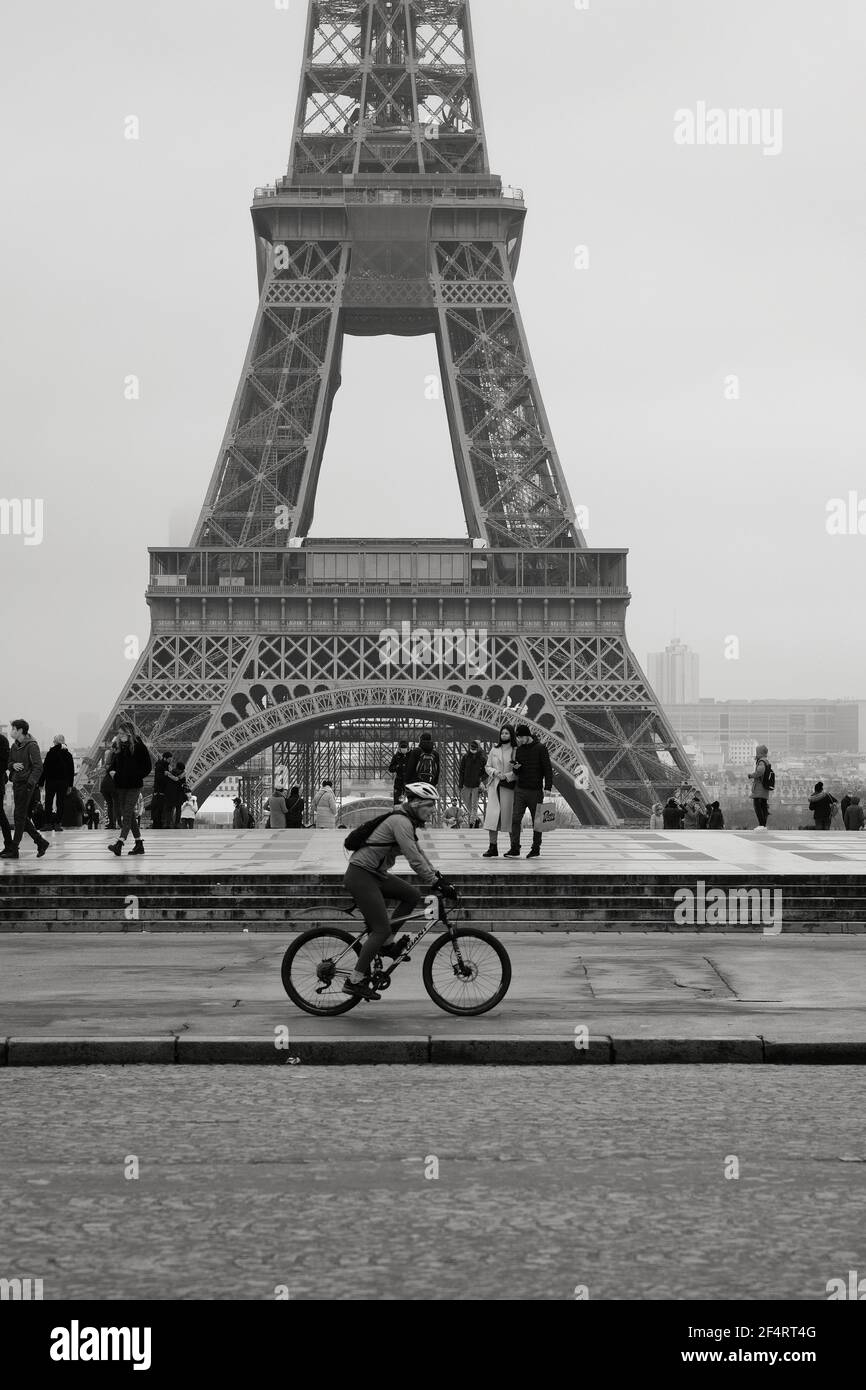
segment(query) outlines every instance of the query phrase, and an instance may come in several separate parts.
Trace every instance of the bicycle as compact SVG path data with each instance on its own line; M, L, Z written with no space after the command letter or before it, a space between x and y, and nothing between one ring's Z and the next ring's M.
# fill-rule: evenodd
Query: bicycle
M430 999L442 1010L456 1016L475 1017L491 1011L504 999L512 979L511 960L503 945L493 936L481 930L459 927L448 917L443 894L436 893L426 897L424 907L396 925L399 929L416 919L423 910L424 925L407 944L401 956L386 969L381 955L375 958L369 981L378 994L390 989L393 975L400 966L411 961L411 954L427 934L443 927L443 934L430 947L422 965L422 979ZM368 933L367 927L356 937L349 930L336 927L318 927L303 934L286 949L281 968L282 984L292 1002L308 1014L320 1017L337 1017L365 1002L341 992ZM342 915L355 921L361 917L355 902ZM445 992L450 985L454 995Z

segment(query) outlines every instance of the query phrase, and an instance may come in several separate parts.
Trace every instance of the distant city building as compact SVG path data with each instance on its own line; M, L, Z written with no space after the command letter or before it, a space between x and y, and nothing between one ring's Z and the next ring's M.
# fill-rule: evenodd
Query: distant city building
M856 757L866 751L866 702L809 700L719 701L707 699L694 703L668 705L667 711L676 732L686 746L693 746L701 752L704 766L749 766L753 763L756 745L766 743L774 762L790 760L806 763L824 758L845 755Z
M755 752L756 744L754 740L746 739L731 739L729 744L728 763L736 767L749 766L755 761Z
M648 674L650 683L663 706L668 707L694 704L700 700L700 688L699 657L675 637L663 653L650 653L648 659Z
M240 795L241 779L236 776L225 778L219 785L212 794L213 797L226 798L233 799Z

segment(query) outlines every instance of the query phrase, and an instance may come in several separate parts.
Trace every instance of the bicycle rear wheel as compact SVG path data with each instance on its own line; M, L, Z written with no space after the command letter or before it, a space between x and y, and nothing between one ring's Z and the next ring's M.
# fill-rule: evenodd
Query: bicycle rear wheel
M485 1014L497 1006L504 998L510 985L512 973L510 958L503 945L493 936L477 930L461 928L439 938L428 952L423 964L422 978L427 993L437 1006L450 1014L467 1017Z
M307 1013L319 1017L333 1017L344 1014L357 1006L360 1001L342 993L343 985L361 952L352 933L336 928L316 928L298 937L288 948L284 956L281 969L283 987L294 1004ZM338 967L336 961L345 955L347 946L354 949Z

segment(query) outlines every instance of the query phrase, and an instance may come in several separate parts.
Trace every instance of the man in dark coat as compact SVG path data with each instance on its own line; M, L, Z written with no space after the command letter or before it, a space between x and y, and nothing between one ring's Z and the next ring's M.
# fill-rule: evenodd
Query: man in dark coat
M427 783L437 788L439 782L441 767L439 754L434 744L432 734L427 732L422 735L418 746L408 754L405 771L405 785L416 783Z
M52 747L45 756L42 773L39 784L45 788L45 809L46 827L60 833L63 829L63 817L66 797L73 787L74 779L74 760L66 745L64 735L58 734L54 738Z
M286 829L304 829L305 801L301 796L299 787L295 786L291 790L286 802Z
M175 829L180 828L181 808L189 793L189 789L187 784L185 763L176 760L174 767L166 773L165 796L164 828Z
M809 809L813 812L816 829L823 831L830 831L834 807L838 804L836 798L832 794L825 790L823 782L818 782L815 786L814 792L809 802Z
M402 800L406 783L406 766L409 756L409 745L408 740L401 740L398 751L394 755L389 766L389 773L394 781L393 792L394 804L397 805Z
M29 723L25 720L20 719L12 721L13 741L9 755L9 772L13 787L14 807L14 830L11 845L3 850L1 858L18 859L20 845L25 833L33 840L37 847L37 857L42 858L49 846L49 842L39 832L30 813L34 800L38 798L38 787L43 765L41 754L37 742L29 735Z
M681 830L683 827L684 809L678 804L674 798L670 798L663 809L663 828L666 830Z
M511 848L504 858L519 858L522 823L525 815L528 810L534 825L535 814L546 793L552 791L553 783L552 767L547 749L533 735L527 725L519 725L516 731L517 749L515 760L517 783L515 791L511 832ZM540 858L543 835L533 829L533 846L526 858Z
M159 829L165 828L165 820L168 803L167 799L168 775L170 767L170 754L162 752L154 765L154 779L151 806L152 829Z

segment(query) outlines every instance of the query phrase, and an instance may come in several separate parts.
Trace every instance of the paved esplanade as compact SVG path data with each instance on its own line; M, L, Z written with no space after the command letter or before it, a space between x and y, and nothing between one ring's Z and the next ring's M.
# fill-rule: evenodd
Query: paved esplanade
M860 1104L862 1072L848 1068L378 1068L370 1070L286 1067L276 1071L234 1068L45 1069L0 1072L0 1240L4 1276L43 1277L45 1298L272 1299L280 1286L294 1299L573 1299L579 1285L594 1299L826 1300L828 1280L866 1269L866 1153ZM806 1310L780 1320L807 1324Z
M800 937L516 934L503 937L515 968L510 992L498 1010L479 1019L453 1018L437 1009L423 990L420 952L395 974L394 986L381 1002L335 1019L315 1019L295 1009L282 990L279 971L288 936L13 934L0 937L3 1000L0 1004L0 1063L5 1039L136 1039L157 1042L166 1055L150 1053L145 1060L225 1060L213 1042L256 1043L255 1061L285 1062L286 1052L275 1052L275 1030L289 1028L289 1052L306 1040L335 1044L327 1060L350 1060L360 1044L380 1040L389 1046L376 1060L454 1060L453 1043L508 1047L508 1060L554 1060L552 1056L524 1051L536 1040L562 1045L556 1060L664 1060L664 1050L646 1051L651 1040L705 1041L710 1051L680 1050L682 1060L768 1060L775 1045L851 1044L866 1061L866 937ZM587 1028L593 1054L588 1059L575 1053L575 1029ZM800 1049L787 1060L814 1060ZM22 1058L12 1042L9 1046L9 1062ZM726 1040L725 1047L713 1050L712 1040Z
M588 830L554 832L546 837L541 860L520 860L520 872L534 875L616 873L627 877L668 870L698 873L866 875L866 836L839 832L667 832ZM207 874L339 873L346 871L345 831L144 831L145 857L116 859L106 852L111 832L84 831L52 835L50 853L39 862L26 843L20 861L0 861L0 878L55 870L65 874L148 875L173 871ZM507 862L481 858L489 842L485 832L422 831L419 840L432 862L447 871L500 876L510 868ZM524 828L523 854L529 849L530 832ZM500 836L500 856L507 849L507 838Z

